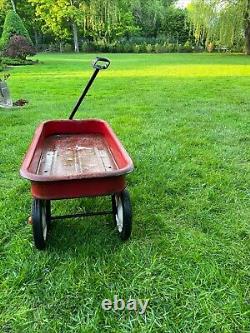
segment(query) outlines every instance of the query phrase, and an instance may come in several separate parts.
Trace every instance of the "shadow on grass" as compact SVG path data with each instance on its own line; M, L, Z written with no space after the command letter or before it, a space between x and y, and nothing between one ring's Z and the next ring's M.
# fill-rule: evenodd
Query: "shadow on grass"
M51 229L48 235L48 246L47 251L52 252L55 250L58 252L66 252L71 257L79 256L79 253L84 253L84 256L92 258L108 256L107 254L111 255L113 253L123 245L117 233L112 220L112 216L107 217L91 217L63 220L53 221Z

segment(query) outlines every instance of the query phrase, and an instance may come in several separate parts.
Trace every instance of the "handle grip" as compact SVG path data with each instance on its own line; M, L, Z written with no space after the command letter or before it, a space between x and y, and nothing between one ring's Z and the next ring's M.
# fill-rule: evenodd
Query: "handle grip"
M105 69L107 69L108 68L110 64L110 60L106 58L101 57L97 57L93 62L93 68L100 70Z

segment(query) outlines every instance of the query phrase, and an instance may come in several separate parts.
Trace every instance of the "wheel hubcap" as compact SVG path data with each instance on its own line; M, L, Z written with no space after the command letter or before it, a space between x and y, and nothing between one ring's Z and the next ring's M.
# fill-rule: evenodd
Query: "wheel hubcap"
M45 241L47 237L47 230L46 215L46 209L44 204L42 207L41 215L42 223L43 237Z
M117 196L117 194L115 198L116 202L116 207L117 211L116 216L116 222L119 233L121 233L123 229L123 209L122 202L120 196Z

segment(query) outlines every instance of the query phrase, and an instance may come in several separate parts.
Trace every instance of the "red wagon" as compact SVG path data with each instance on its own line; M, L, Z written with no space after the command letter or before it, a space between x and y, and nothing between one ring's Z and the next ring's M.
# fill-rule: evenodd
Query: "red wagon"
M72 120L76 112L100 69L108 68L110 61L105 58L97 58L93 65L95 70L91 78L72 112L69 120L55 120L44 122L38 127L20 170L21 176L31 181L31 191L33 198L31 219L32 221L34 242L37 249L44 249L46 245L48 228L52 220L66 218L70 218L94 215L100 215L113 214L117 229L122 240L129 239L132 228L132 215L130 197L126 188L125 175L133 170L133 162L110 127L105 121L97 119L79 120ZM103 212L82 213L69 215L51 216L51 200L99 196L111 196L112 210Z

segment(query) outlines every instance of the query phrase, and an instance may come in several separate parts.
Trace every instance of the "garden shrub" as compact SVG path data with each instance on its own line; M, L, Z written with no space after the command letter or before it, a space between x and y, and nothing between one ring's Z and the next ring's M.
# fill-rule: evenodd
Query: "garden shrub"
M183 47L184 52L193 52L193 50L192 45L190 41L186 41L186 42Z
M96 42L86 41L82 44L82 51L87 52L97 52L120 53L162 53L185 52L193 52L194 47L192 45L190 41L188 41L184 44L178 44L175 42L171 42L162 37L154 38L132 37L134 38L127 39L123 38L113 43Z
M109 44L108 47L108 52L113 53L117 53L118 52L118 48L116 43L111 43L113 44Z
M28 65L32 65L39 62L38 60L34 61L30 59L27 59L23 60L19 58L2 57L2 61L3 67L6 66L13 66Z
M70 43L66 43L63 47L63 51L66 52L72 52L72 45Z
M13 35L17 35L22 36L26 38L30 45L33 45L32 41L27 30L18 14L13 11L8 11L4 23L2 36L0 40L0 50L4 50L8 44L10 40L10 39Z
M168 53L169 51L169 47L167 43L162 43L164 44L160 44L158 50L159 48L159 53Z
M167 53L171 53L176 52L176 45L172 43L166 43L165 46L165 52Z
M140 52L142 53L146 53L147 51L146 46L147 46L146 42L143 42L140 46Z
M133 51L133 45L131 43L127 42L125 43L124 44L124 52L127 53L132 53Z
M154 46L155 53L160 53L160 47L161 47L159 43L156 43Z
M81 49L80 47L81 51L86 52L90 51L89 50L89 43L85 41L81 44Z
M134 53L139 53L140 51L140 45L136 44L132 46L134 47L132 48Z
M146 44L146 52L149 53L153 52L153 46L150 44Z
M92 52L97 51L97 49L93 42L86 41L85 40L82 44L81 50L84 52Z
M14 58L18 58L22 60L25 60L28 55L32 56L36 54L36 52L35 48L31 45L26 37L18 35L15 35L11 37L9 42L6 48L4 49L3 54L4 56Z

